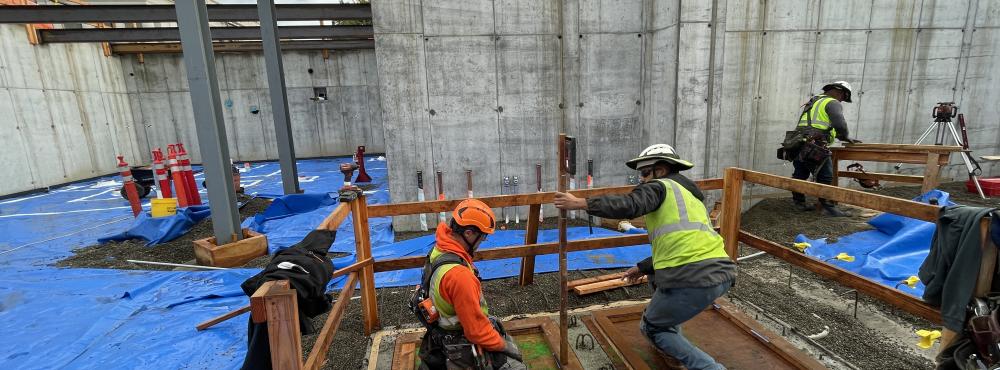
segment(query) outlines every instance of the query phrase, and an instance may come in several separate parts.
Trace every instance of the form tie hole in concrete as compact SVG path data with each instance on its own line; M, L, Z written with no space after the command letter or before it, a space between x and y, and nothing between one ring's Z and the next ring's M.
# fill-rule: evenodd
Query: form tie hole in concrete
M434 109L430 109L429 112L429 114L433 116L434 114L435 116L436 112Z
M314 73L314 70L311 68L310 67L307 71L307 73L312 74Z

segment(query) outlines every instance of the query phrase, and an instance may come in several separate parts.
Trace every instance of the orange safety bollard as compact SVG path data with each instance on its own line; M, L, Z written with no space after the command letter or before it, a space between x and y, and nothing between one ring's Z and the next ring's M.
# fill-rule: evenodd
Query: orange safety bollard
M122 155L117 155L118 163L118 167L120 171L120 174L123 180L123 185L134 216L137 217L141 211L141 205L136 187L133 178L130 167L128 165L123 159Z
M202 203L199 192L199 189L194 178L189 156L184 148L183 143L177 143L178 153L178 161L180 166L182 166L184 174L186 180L188 201L189 205L201 205Z
M169 177L167 175L167 171L164 167L163 160L163 154L160 148L156 148L152 153L154 159L153 166L156 180L160 191L159 195L163 198L171 198L172 196Z
M168 144L168 165L170 169L177 200L178 200L178 206L182 208L189 206L186 188L187 188L187 182L185 181L183 173L177 160L177 154L175 144Z

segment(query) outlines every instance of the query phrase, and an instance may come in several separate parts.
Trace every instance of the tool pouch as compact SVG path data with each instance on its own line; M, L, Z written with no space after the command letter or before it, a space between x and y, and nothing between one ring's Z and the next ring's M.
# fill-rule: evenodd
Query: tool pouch
M1000 360L1000 329L1000 323L998 323L998 311L994 310L991 314L971 317L968 324L968 332L976 346L981 358L989 365L997 364Z
M808 137L804 131L800 130L794 130L792 131L786 131L784 139L781 146L785 151L790 152L794 152L800 148L807 140L808 142Z
M797 159L804 162L815 164L821 163L831 156L832 152L828 148L823 145L818 144L814 141L806 141L801 147L798 154Z

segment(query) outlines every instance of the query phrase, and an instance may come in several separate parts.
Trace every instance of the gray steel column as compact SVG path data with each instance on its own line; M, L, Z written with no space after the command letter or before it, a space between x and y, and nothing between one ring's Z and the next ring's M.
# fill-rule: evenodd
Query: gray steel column
M299 194L299 189L296 160L288 110L288 106L281 54L280 43L277 33L277 19L273 0L259 0L257 5L260 22L260 29L272 109L276 140L284 194Z
M189 83L199 148L201 153L207 187L214 233L218 245L234 242L242 237L234 187L225 127L222 112L214 57L205 0L177 0L175 4L185 65Z

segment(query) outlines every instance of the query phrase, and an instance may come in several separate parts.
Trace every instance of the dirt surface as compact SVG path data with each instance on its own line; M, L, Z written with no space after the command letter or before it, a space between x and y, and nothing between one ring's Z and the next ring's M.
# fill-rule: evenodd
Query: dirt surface
M143 240L131 240L93 245L74 250L75 255L57 262L56 266L63 267L86 268L107 268L137 270L171 270L175 267L129 263L127 259L186 264L190 263L195 259L192 241L213 236L213 225L210 218L195 224L188 233L174 240L147 248ZM271 201L263 198L252 198L239 194L239 202L249 202L239 211L241 218L251 217L267 208ZM263 259L266 265L267 256L258 259Z
M941 184L938 189L949 193L953 202L965 205L983 207L991 207L1000 208L1000 197L995 197L984 199L980 198L978 194L968 192L964 181L959 182L951 182ZM920 186L899 186L868 191L873 193L883 195L907 199L912 199L920 194Z

